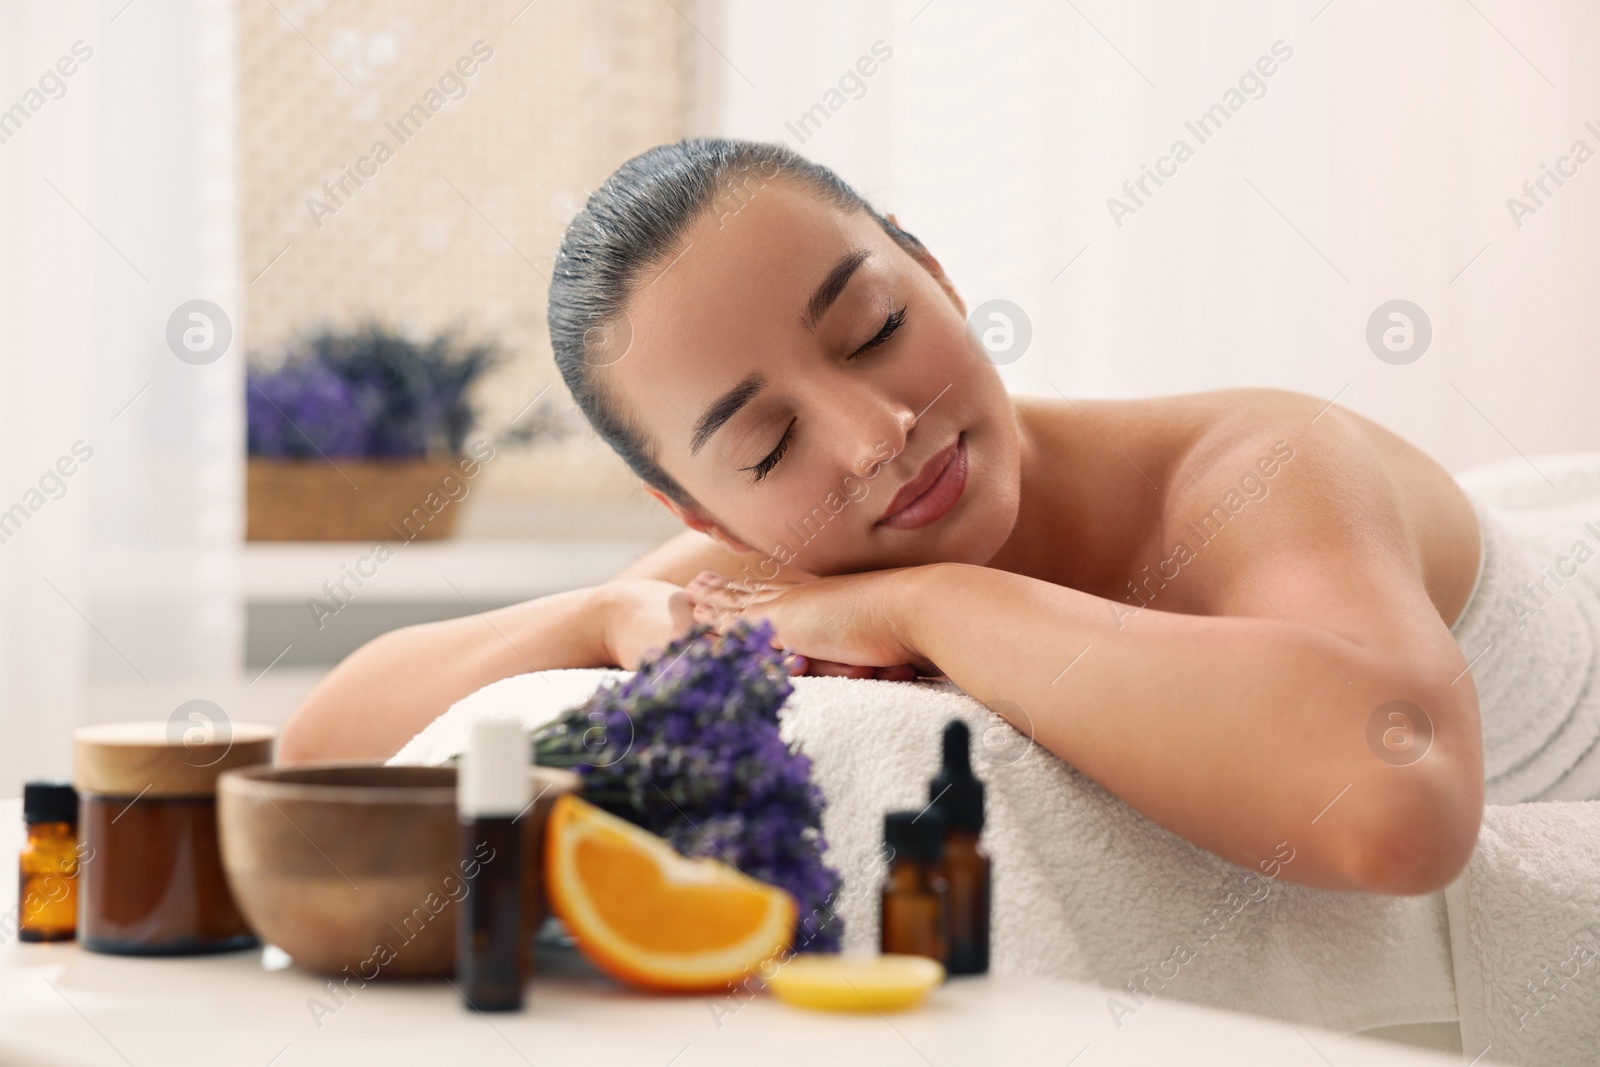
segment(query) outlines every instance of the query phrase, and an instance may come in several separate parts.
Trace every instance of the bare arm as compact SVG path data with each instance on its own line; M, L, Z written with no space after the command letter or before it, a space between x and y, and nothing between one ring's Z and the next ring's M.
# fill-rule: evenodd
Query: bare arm
M476 615L398 629L374 639L345 659L322 681L286 724L278 752L281 761L341 758L386 758L457 700L494 681L535 669L611 666L601 614L604 586L568 591Z
M1440 888L1464 865L1475 842L1482 788L1481 757L1473 748L1476 717L1470 690L1452 689L1446 663L1409 660L1413 646L1360 643L1305 621L1145 612L1119 630L1101 598L1009 573L963 564L916 568L897 621L920 653L1042 745L1162 826L1225 858L1253 869L1286 841L1297 857L1282 869L1286 880L1333 889L1419 894ZM1387 764L1368 746L1368 723L1376 708L1398 697L1426 707L1435 731L1432 750L1413 766Z
M1078 769L1166 828L1227 859L1253 868L1283 841L1296 850L1282 877L1320 887L1396 893L1431 892L1452 880L1472 854L1481 815L1483 768L1476 693L1459 648L1422 586L1416 540L1383 467L1352 420L1334 410L1313 425L1299 418L1251 434L1226 426L1179 472L1165 518L1169 541L1194 541L1188 562L1168 564L1154 604L1183 604L1189 613L1124 604L1010 573L958 564L909 569L895 620L918 653ZM1233 489L1280 432L1294 437L1294 459L1211 540L1201 544L1190 523ZM1412 729L1431 723L1431 743L1423 755L1385 748L1382 734L1402 724L1381 709L1402 700Z
M698 571L714 565L736 569L736 557L707 536L687 530L646 553L610 581L598 586L567 591L471 616L402 628L377 637L346 658L320 683L286 724L279 748L279 760L388 758L456 701L499 679L542 669L636 666L639 654L690 623L687 606L675 603L672 587L682 587Z
M679 591L697 572L716 565L737 572L740 558L703 534L686 531L648 552L606 584L559 593L477 615L398 629L372 640L340 663L316 688L286 724L279 750L279 760L386 758L458 700L497 680L542 669L636 666L642 653L661 645L693 621ZM874 668L847 668L856 675L873 676Z

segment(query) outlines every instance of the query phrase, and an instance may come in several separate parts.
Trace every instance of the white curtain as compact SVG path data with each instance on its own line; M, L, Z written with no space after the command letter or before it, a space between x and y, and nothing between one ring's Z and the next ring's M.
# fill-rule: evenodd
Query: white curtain
M876 0L866 3L727 2L705 32L717 47L702 60L719 75L719 102L706 132L783 141L834 168L931 246L972 307L994 297L1016 302L1033 321L1032 349L1002 370L1014 391L1128 398L1258 384L1331 397L1404 435L1452 469L1524 453L1600 448L1600 360L1595 357L1600 269L1600 158L1577 163L1574 141L1600 153L1600 104L1590 88L1600 9L1577 0L1528 7L1501 0L1443 0L1402 5L1346 0L1242 4L1029 0L976 4L945 0ZM1380 305L1401 298L1422 307L1433 329L1429 348L1408 365L1380 360L1366 340L1368 322ZM893 52L869 77L846 76L880 39ZM1536 203L1522 188L1547 166L1567 173L1561 186L1548 177ZM1197 135L1186 127L1218 103L1226 109ZM810 128L796 120L819 102L829 112ZM1170 175L1135 189L1147 164ZM1180 164L1171 151L1180 138L1192 149ZM1535 210L1512 213L1511 196Z
M241 520L242 408L234 197L232 12L227 0L178 0L160 5L38 1L0 5L0 181L0 795L16 795L22 780L70 770L70 730L83 722L167 718L188 700L208 700L227 713L241 669L241 621L233 583ZM228 350L208 361L204 321L178 316L190 335L181 360L168 340L169 322L181 305L206 300L222 311L208 314L214 354L226 318L234 329Z

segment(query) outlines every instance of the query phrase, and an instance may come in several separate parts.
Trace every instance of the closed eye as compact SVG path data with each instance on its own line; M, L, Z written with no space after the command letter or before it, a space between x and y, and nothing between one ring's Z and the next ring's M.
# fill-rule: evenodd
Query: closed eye
M794 435L794 422L791 421L777 445L766 457L751 467L739 468L740 470L753 472L755 482L761 481L772 471L788 450ZM848 358L852 360L860 357L870 350L886 343L905 322L907 308L903 306L888 315L881 329Z
M770 454L752 467L738 468L742 471L754 471L754 481L758 482L768 475L787 450L794 434L794 422L791 421L780 441Z
M902 305L900 309L889 314L879 332L859 348L850 358L855 360L871 349L885 344L903 324L906 317L906 307Z

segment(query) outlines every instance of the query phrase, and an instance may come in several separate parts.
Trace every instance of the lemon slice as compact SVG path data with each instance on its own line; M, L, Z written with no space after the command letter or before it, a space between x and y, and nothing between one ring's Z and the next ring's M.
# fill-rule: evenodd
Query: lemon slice
M809 954L794 957L780 966L765 985L782 1001L796 1006L827 1011L900 1011L916 1006L928 991L944 981L946 970L940 962L923 956L894 954L859 956Z

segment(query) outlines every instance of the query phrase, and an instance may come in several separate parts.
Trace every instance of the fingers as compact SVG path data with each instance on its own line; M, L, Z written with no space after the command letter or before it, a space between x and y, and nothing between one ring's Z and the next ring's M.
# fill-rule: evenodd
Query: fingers
M684 594L689 603L690 611L694 622L711 623L720 627L724 620L722 616L727 613L717 610L720 606L720 595L727 585L727 581L718 572L702 570L684 586Z
M695 620L695 602L682 590L669 594L667 606L672 627L675 632L680 632L689 627Z
M694 622L711 624L721 631L743 614L744 609L763 598L752 597L752 591L714 571L704 569L685 585L683 592ZM785 658L786 668L791 676L803 675L899 681L914 681L918 676L917 668L910 664L879 666L849 664L792 653Z
M907 664L885 667L854 665L825 660L811 659L809 669L803 672L814 676L825 676L900 681L915 681L917 674L915 668Z
M917 671L912 665L903 664L891 667L879 668L876 677L882 680L903 681L914 681L917 677Z
M739 616L740 612L717 603L700 601L692 603L692 617L695 622L710 624L721 632Z
M743 607L742 598L735 593L732 582L716 572L707 570L699 573L684 586L684 593L690 604L692 617L695 622L712 624L720 630L738 617Z
M807 673L813 676L844 677L853 678L874 678L877 667L853 665L824 660L812 659Z
M698 623L708 623L722 632L750 609L763 609L775 599L781 590L776 586L728 579L715 572L703 571L686 584L683 591L691 606L693 620Z
M703 570L687 583L684 588L687 594L692 598L698 600L708 596L726 585L726 579L718 573L710 570Z
M794 587L797 583L791 582L764 581L752 578L729 578L717 572L707 570L699 573L684 586L685 593L695 602L711 602L736 609L773 599L785 589Z

